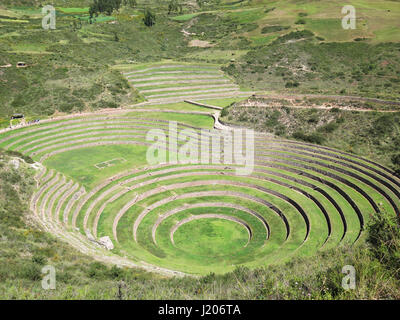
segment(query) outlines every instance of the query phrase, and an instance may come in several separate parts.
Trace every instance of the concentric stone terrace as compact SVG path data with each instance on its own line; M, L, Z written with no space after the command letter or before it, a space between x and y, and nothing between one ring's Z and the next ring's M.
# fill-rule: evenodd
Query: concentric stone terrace
M122 265L132 266L137 265L163 272L174 270L186 273L201 274L212 272L222 273L231 270L237 265L255 267L281 262L296 256L304 256L345 243L359 241L370 215L385 210L399 214L400 200L400 182L390 170L370 160L329 148L294 141L280 140L261 134L255 134L255 169L248 177L235 175L236 164L163 164L148 165L145 158L148 144L145 133L155 128L168 130L168 122L151 113L142 115L132 113L128 115L91 116L53 121L3 133L0 137L0 147L22 152L45 165L36 176L38 187L32 199L31 208L36 218L46 229L82 251L103 260ZM183 118L177 129L201 130ZM114 246L110 252L104 248L104 237L109 237ZM171 112L168 117L175 118Z
M182 101L189 98L194 99L226 98L229 97L249 96L253 92L244 92L225 75L219 68L219 66L175 63L167 63L169 64L149 65L140 65L133 67L129 70L125 70L123 73L132 86L133 86L148 100L142 104L151 104L170 103Z

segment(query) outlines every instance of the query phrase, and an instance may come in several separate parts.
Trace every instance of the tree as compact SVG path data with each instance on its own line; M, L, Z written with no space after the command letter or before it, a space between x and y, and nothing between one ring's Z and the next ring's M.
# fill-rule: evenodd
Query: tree
M145 25L149 27L153 26L155 23L156 19L155 14L150 11L152 10L146 9L145 12L143 20Z
M118 11L120 9L122 2L122 0L94 0L94 2L90 5L89 10L90 18L93 18L94 15L98 16L99 13L104 13L108 15L112 14L114 10Z
M394 170L396 175L399 177L400 177L400 153L397 154L391 157L393 158L391 159L394 166Z
M183 8L182 10L182 5L177 1L179 0L171 0L168 5L168 14L171 14L173 12L182 12Z
M201 8L202 8L206 1L204 0L196 0L197 5Z
M135 8L137 5L137 1L135 0L124 0L123 4L125 5L123 6L128 6L132 8Z

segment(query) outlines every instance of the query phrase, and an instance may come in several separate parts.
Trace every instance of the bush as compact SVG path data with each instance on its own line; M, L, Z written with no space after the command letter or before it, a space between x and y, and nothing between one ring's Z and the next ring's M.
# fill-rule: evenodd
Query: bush
M20 278L21 277L30 280L35 281L40 280L42 275L40 266L37 264L32 262L28 262L24 264L19 271Z
M37 264L40 265L44 265L46 262L46 258L44 256L40 255L34 255L32 258L32 262Z
M226 106L228 107L224 107L221 111L221 117L224 117L228 115L230 106Z
M108 272L108 275L113 279L117 279L122 277L124 274L124 270L120 268L115 265L114 264Z
M299 82L295 81L288 81L285 85L286 88L292 88L297 87L301 84Z
M262 28L261 32L262 34L266 34L275 32L279 32L280 31L289 29L289 27L288 26L284 26L274 25L272 26L266 26Z
M306 21L304 19L300 19L296 21L295 24L302 24L302 25L306 24Z
M370 222L368 226L368 231L369 231L367 240L371 245L372 249L371 250L375 257L375 258L384 263L385 267L394 272L394 276L398 279L400 279L400 220L398 216L392 215L384 211L373 214Z
M396 175L399 177L400 177L400 153L393 155L391 159L391 160L394 166L394 170Z
M314 35L314 33L308 30L303 30L301 31L296 31L290 32L290 33L280 37L276 40L278 43L283 42L285 42L289 40L297 40L305 38L305 39L312 38Z
M0 152L4 152L6 154L10 156L18 157L22 159L26 162L33 165L34 161L31 157L24 155L19 152L11 150L6 150L0 149Z
M150 10L146 9L145 14L143 20L144 24L149 27L153 26L154 25L156 21L156 17L154 13Z
M317 133L309 134L309 135L299 131L293 133L292 137L298 140L301 140L306 142L318 144L322 144L324 140L324 137Z
M338 124L334 121L331 122L321 127L317 130L323 133L331 133L337 129L338 128Z

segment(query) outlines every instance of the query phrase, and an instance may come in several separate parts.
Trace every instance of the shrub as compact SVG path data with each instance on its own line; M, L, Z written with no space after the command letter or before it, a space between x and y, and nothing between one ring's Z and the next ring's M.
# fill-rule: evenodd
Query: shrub
M289 40L291 40L308 39L314 37L314 33L308 30L304 30L300 31L293 31L288 34L282 36L277 39L276 42L279 43L285 42Z
M268 8L263 12L268 13L272 11L275 10L275 7L271 7L273 8Z
M314 124L318 123L319 120L318 115L319 114L314 114L310 116L310 119L309 117L307 121L308 123L312 123Z
M111 278L116 279L122 277L124 273L123 269L120 268L115 265L113 265L108 272L108 274Z
M337 129L338 128L338 124L334 121L331 122L325 125L320 127L318 130L319 131L325 133L331 133Z
M400 153L393 155L391 159L392 163L393 163L394 167L395 174L399 177L400 177Z
M302 24L302 25L306 24L306 21L304 19L300 19L296 21L295 24Z
M301 140L306 142L318 144L322 144L324 140L324 137L317 133L309 134L309 135L299 131L293 133L292 137L298 140Z
M41 269L38 264L32 262L28 262L24 264L23 264L19 272L20 277L24 278L29 280L36 281L41 279Z
M34 255L32 258L32 262L37 264L40 265L44 265L46 262L46 258L44 256L40 255Z
M143 20L144 24L149 27L153 26L154 25L156 21L156 17L154 13L151 10L147 9L146 8L145 14Z
M107 267L103 264L99 262L95 262L90 264L87 274L91 278L101 279L105 277L107 273Z
M221 111L221 117L224 117L228 115L230 106L226 106L228 107L224 107Z
M261 32L262 34L266 34L280 31L289 29L289 27L288 26L284 26L274 25L272 26L266 26L262 28Z
M295 81L288 81L285 85L286 88L292 88L297 87L301 84L299 82Z
M26 162L30 164L33 164L34 162L34 160L30 157L26 155L24 155L19 152L11 150L7 150L3 151L4 150L0 149L0 152L4 152L6 154L10 156L18 157L22 159Z
M400 221L399 216L391 215L385 211L374 213L371 218L370 222L368 225L368 232L369 230L367 241L371 244L372 248L371 250L374 256L380 261L389 269L393 271L396 278L400 279L400 229L399 225Z

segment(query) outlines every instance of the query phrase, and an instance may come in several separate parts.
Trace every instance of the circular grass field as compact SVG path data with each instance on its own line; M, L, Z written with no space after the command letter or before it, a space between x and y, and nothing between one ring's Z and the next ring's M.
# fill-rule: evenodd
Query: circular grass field
M146 151L151 143L145 139L147 132L152 129L168 130L168 121L156 113L133 113L126 115L88 116L52 121L2 133L0 137L0 147L20 152L43 164L43 168L36 176L38 186L30 204L35 217L45 229L82 251L103 261L123 266L139 266L158 272L178 274L182 272L191 274L222 273L233 270L237 265L256 267L284 262L294 257L309 256L320 250L324 250L343 244L352 244L363 239L364 229L371 215L386 211L399 214L400 200L400 181L391 170L373 161L326 147L276 138L260 133L255 133L255 168L249 176L236 175L237 164L172 164L164 163L149 165L146 160ZM190 129L197 133L201 130L196 123L211 130L212 118L205 115L187 115L168 113L168 120L179 120L178 130ZM101 243L102 237L109 237L115 247L109 252Z

